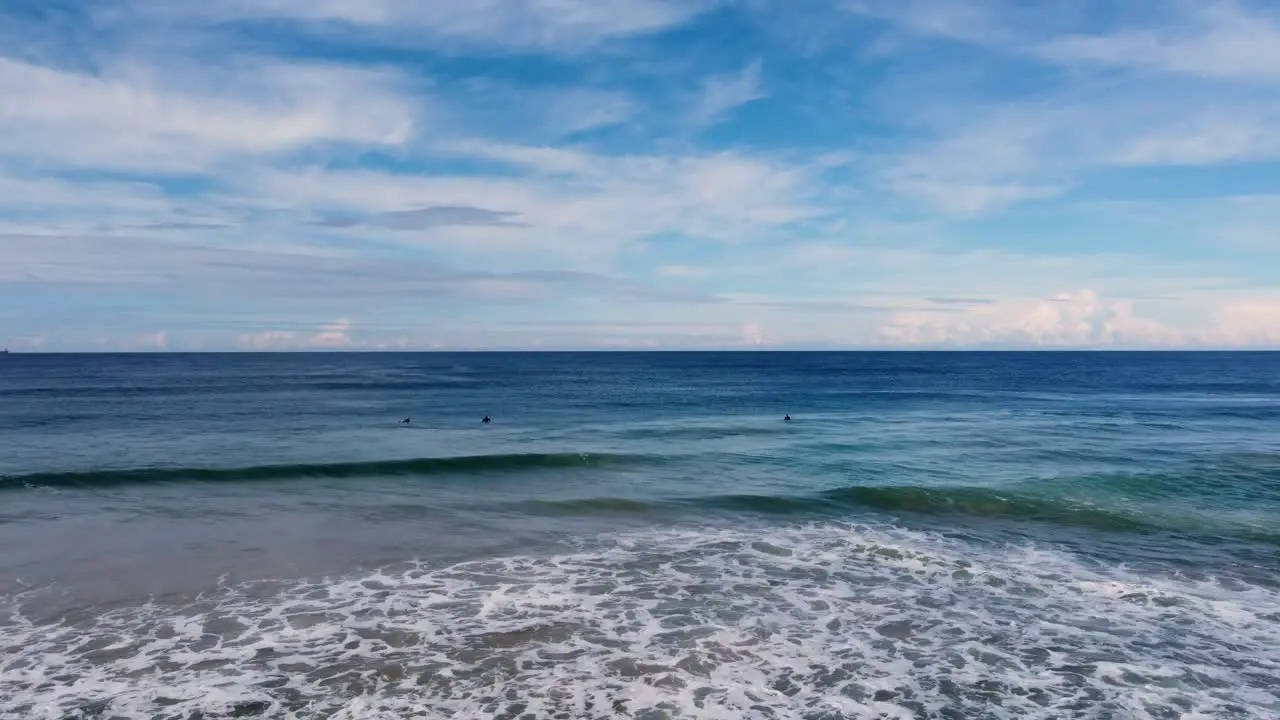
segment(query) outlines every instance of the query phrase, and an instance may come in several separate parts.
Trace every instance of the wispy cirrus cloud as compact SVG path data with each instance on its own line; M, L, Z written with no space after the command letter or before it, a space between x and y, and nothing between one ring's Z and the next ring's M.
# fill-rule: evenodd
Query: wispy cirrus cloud
M1280 13L1264 11L1262 5L1247 6L1241 2L1219 1L1181 4L1184 11L1173 21L1158 26L1107 33L1070 34L1052 39L1035 48L1035 52L1046 59L1070 65L1086 65L1189 75L1200 78L1270 84L1280 82Z
M280 19L319 23L335 23L376 30L399 42L418 44L457 43L458 49L500 48L517 51L581 51L602 42L657 32L685 23L716 4L708 0L614 0L605 3L586 0L444 0L423 3L410 0L215 0L175 11L197 21ZM148 0L135 0L138 10L156 13L175 13L168 3Z
M401 146L413 131L417 109L396 86L398 72L270 60L230 67L166 68L124 66L93 73L61 70L0 57L0 95L14 100L0 106L0 156L31 164L56 163L62 167L169 172L209 171L217 163L300 149L316 143L347 143L365 146Z
M501 211L462 205L436 206L410 210L377 213L367 216L340 216L328 217L315 222L319 226L333 228L346 228L368 226L398 230L423 230L442 227L527 227L527 224L514 219L519 214L511 211Z
M973 214L1064 195L1076 189L1088 173L1108 169L1155 168L1166 166L1209 167L1241 163L1271 162L1280 159L1280 141L1268 129L1280 120L1280 105L1257 96L1220 98L1221 103L1187 109L1185 98L1147 93L1138 97L1122 86L1080 96L1070 91L1035 103L1008 104L977 110L975 118L941 130L912 150L889 158L878 170L886 185L903 196L950 214Z
M477 143L452 145L447 151L454 157L498 164L507 170L504 174L445 178L360 171L331 172L306 170L263 173L246 179L243 194L273 198L293 208L318 213L369 214L381 221L352 226L353 230L384 223L407 207L464 207L480 198L507 215L483 215L484 222L436 222L430 240L388 235L382 239L393 242L430 243L433 248L470 257L486 252L497 264L552 256L580 267L605 268L650 236L668 234L721 243L742 242L770 230L784 228L822 214L815 176L801 166L730 153L686 155L605 155L572 149ZM481 216L468 210L471 221Z
M1085 13L1077 4L1050 2L1030 7L1002 0L958 0L935 3L858 0L847 7L918 37L974 46L987 66L1001 71L1020 66L1039 77L1034 93L1008 93L976 80L963 70L943 69L941 77L955 78L950 89L944 80L932 84L932 97L917 92L897 101L899 110L915 113L924 132L916 149L894 157L880 168L880 176L902 196L948 213L974 214L1070 194L1088 173L1114 168L1174 166L1207 167L1224 164L1274 161L1280 148L1268 129L1279 120L1275 80L1280 79L1280 15L1260 5L1235 2L1175 3L1156 8L1117 4L1111 14ZM895 45L898 54L914 52L919 44ZM992 83L1018 81L1002 76Z
M705 78L700 85L698 93L690 104L686 114L689 124L697 129L707 128L717 123L728 113L749 103L764 98L766 94L761 82L761 61L757 58L738 72L724 75L715 75Z

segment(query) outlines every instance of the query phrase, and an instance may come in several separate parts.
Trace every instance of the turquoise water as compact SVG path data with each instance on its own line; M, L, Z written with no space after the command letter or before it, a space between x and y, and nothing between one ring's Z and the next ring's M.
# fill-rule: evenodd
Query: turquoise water
M1280 356L1268 354L757 353L751 354L424 354L9 356L0 362L0 646L0 717L182 718L617 717L649 718L1280 717Z

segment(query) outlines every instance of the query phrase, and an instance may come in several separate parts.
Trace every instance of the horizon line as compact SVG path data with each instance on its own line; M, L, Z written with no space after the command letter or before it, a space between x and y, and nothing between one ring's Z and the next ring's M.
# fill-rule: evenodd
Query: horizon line
M1234 353L1280 353L1279 347L1116 348L1072 347L877 347L823 348L775 347L770 348L460 348L438 349L364 349L360 348L322 349L315 348L264 350L240 349L205 350L61 350L7 351L7 355L39 356L62 355L356 355L441 354L693 354L817 353L905 354L910 353L933 354L1016 353L1035 354L1061 353L1090 354L1144 353L1149 354Z

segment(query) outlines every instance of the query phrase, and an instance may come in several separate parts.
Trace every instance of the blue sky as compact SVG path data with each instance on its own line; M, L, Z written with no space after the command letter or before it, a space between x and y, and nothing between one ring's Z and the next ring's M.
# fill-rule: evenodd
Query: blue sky
M1081 347L1280 347L1280 5L1250 1L987 0L0 0L0 343L17 350Z

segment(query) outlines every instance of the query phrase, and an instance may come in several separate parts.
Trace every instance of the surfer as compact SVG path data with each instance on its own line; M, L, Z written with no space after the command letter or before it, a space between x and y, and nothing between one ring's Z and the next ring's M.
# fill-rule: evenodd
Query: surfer
M482 420L483 425L484 424L490 424L491 420L489 416L487 415L486 414Z
M791 418L789 414L786 414L784 417L784 421L788 421L787 422L791 421Z
M411 418L407 417L401 421L400 420L400 424L408 424L411 422Z

